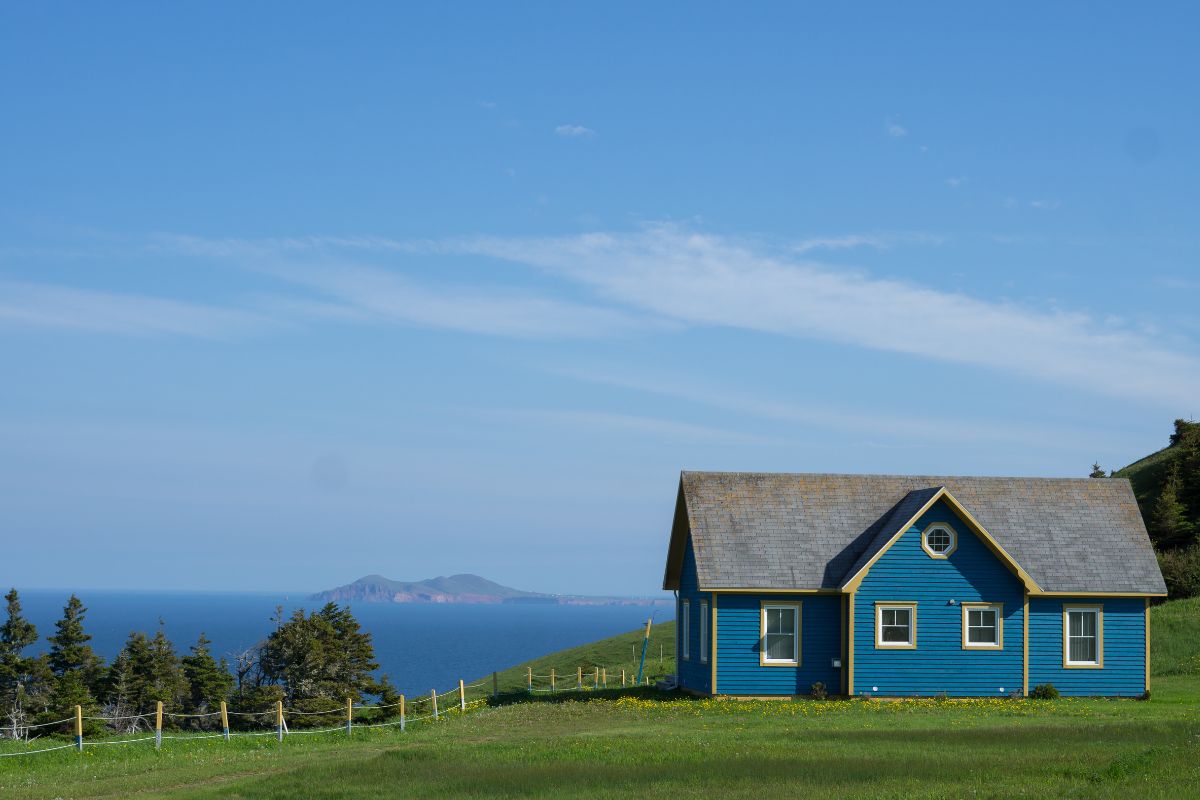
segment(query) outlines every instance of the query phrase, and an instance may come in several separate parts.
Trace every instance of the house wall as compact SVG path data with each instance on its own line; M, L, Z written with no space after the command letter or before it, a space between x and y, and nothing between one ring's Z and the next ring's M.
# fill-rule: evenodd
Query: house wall
M1030 602L1030 654L1029 677L1031 689L1038 684L1051 683L1064 695L1139 696L1145 691L1145 598L1056 598L1031 597ZM1103 666L1099 668L1066 668L1063 664L1063 604L1098 605L1103 607Z
M870 568L854 596L854 694L891 695L1001 696L1023 689L1024 585L942 501L923 514ZM1002 650L971 650L962 648L962 613L961 602L1002 602L1004 622ZM875 601L913 601L917 602L915 649L876 649ZM948 523L957 533L957 549L946 559L933 559L921 548L921 531L934 521Z
M700 645L700 602L709 602L711 610L712 593L699 593L695 559L690 535L686 547L680 580L679 597L676 610L676 645L677 673L681 686L694 692L711 693L711 660L706 663L701 662ZM683 619L683 603L690 600L690 635L689 658L683 659L682 637L684 628ZM709 643L711 648L711 630Z
M832 658L840 658L841 640L840 595L816 594L792 595L760 595L720 594L717 607L717 693L740 695L785 695L808 694L814 682L823 682L830 694L840 693L841 670L832 666ZM761 604L765 602L801 603L800 666L764 666L760 664L761 638Z

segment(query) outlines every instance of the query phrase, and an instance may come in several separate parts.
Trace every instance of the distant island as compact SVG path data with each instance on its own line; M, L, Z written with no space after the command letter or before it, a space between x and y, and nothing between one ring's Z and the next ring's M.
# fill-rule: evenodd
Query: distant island
M670 599L647 597L611 597L560 595L533 592L510 588L473 574L459 574L408 582L392 580L379 575L365 576L349 584L312 594L314 600L343 603L440 603L497 604L506 603L572 605L618 605L645 606L670 604Z

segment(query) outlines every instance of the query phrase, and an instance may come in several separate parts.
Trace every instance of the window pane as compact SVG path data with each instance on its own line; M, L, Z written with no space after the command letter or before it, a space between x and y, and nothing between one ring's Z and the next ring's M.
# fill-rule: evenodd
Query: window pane
M1096 641L1094 638L1080 637L1071 637L1069 644L1069 660L1075 662L1093 662L1097 661L1096 647Z
M997 643L996 628L988 626L969 627L968 634L968 641L972 643L986 643L993 644Z
M769 634L766 638L766 654L768 659L779 660L792 660L795 658L794 645L794 636L790 633L785 634Z

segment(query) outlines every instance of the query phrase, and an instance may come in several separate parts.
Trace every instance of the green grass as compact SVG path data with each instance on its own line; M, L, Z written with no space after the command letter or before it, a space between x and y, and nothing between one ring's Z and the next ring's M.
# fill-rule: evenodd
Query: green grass
M1153 674L1167 676L1186 675L1200 678L1200 598L1190 598L1162 604L1151 609L1151 662Z
M644 688L528 696L516 691L511 702L415 727L402 734L394 729L357 730L350 741L341 733L291 737L281 745L270 738L167 743L157 754L148 744L90 749L83 756L67 751L0 762L0 797L16 799L57 797L304 798L661 798L700 797L941 798L978 797L1180 798L1200 796L1200 675L1194 671L1200 621L1194 600L1155 607L1151 633L1158 657L1151 701L1072 699L1048 701L740 701L661 697ZM536 661L535 671L573 667L589 657L608 666L630 660L632 633ZM524 665L505 672L503 687L524 686Z

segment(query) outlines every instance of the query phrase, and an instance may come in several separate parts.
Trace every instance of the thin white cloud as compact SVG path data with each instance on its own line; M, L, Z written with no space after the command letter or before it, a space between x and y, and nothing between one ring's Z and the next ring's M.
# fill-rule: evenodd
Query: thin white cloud
M396 255L451 253L452 246L430 241L403 242L380 237L303 237L259 240L219 239L172 235L156 237L154 246L160 250L231 261L318 294L319 299L275 295L263 301L264 306L286 317L369 323L392 323L519 338L592 338L617 335L649 327L663 328L666 323L627 310L557 298L546 293L499 284L445 284L418 281L398 271L360 264L349 255L357 252Z
M952 189L957 189L965 185L968 179L963 176L954 176L944 180L947 186Z
M904 137L908 134L908 130L891 118L886 118L884 126L885 133L890 137L895 138L900 138Z
M142 295L107 292L45 284L22 282L0 282L0 324L57 328L130 335L173 335L217 339L227 339L273 327L277 324L268 317L252 311L217 307Z
M686 442L715 442L729 444L768 445L787 445L777 437L766 437L746 434L728 429L682 422L675 420L600 411L546 409L542 410L517 410L496 412L503 416L528 422L561 425L576 433L581 431L594 433L614 431L627 432Z
M881 234L856 234L828 237L813 237L790 244L787 248L790 252L798 255L816 251L831 251L867 248L882 250L901 245L939 245L945 242L943 237L925 233L883 233Z
M862 347L996 369L1097 392L1168 405L1188 404L1200 393L1200 359L1127 328L1105 324L1079 312L1034 309L807 262L791 260L738 241L662 226L631 234L593 234L556 238L481 238L459 241L456 250L534 266L592 288L604 298L650 313L693 325L736 327L778 334L819 338Z
M642 393L667 397L777 423L796 425L808 428L842 430L858 435L867 434L885 440L958 443L1022 443L1032 446L1074 446L1082 438L1097 435L1092 431L1044 428L1022 424L998 426L980 425L975 420L888 413L877 410L823 407L792 398L773 397L760 391L746 392L708 383L687 374L635 374L626 369L613 369L590 364L586 369L578 366L551 368L547 372L577 381L621 388Z
M1043 199L1036 199L1029 202L1030 207L1039 210L1055 210L1059 208L1061 204L1061 202L1057 200Z
M556 127L554 131L557 135L572 138L580 138L595 136L595 131L585 126L574 124L564 124Z

